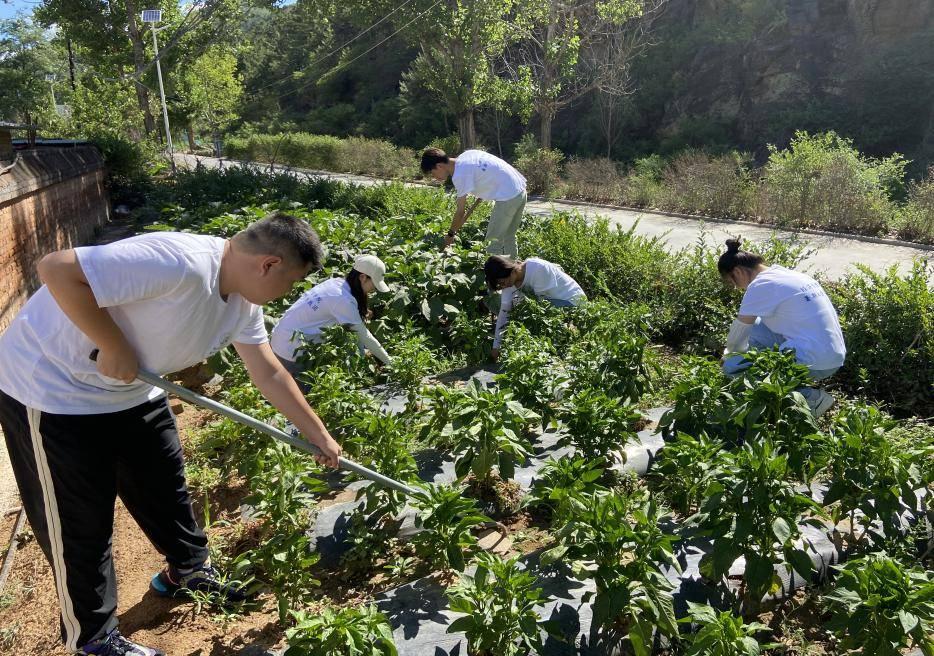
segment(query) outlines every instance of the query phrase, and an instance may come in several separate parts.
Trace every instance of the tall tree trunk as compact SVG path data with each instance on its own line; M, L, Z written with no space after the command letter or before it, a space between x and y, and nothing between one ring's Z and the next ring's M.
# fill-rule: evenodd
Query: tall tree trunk
M186 124L186 133L189 147L189 151L194 152L196 148L195 140L194 135L193 128L190 122Z
M555 112L549 105L543 108L540 117L540 147L543 149L550 149L552 141L552 125Z
M458 129L462 151L473 148L476 144L476 136L473 110L469 109L461 113L458 117Z
M128 30L133 50L133 54L135 71L138 75L142 72L146 65L145 49L137 22L137 6L135 0L126 0ZM155 129L155 122L150 107L147 89L139 83L134 84L139 105L144 117L144 125L147 134L151 134Z
M72 91L76 91L74 57L71 40L70 38L66 38L66 45L68 54L69 64L69 70L70 82Z

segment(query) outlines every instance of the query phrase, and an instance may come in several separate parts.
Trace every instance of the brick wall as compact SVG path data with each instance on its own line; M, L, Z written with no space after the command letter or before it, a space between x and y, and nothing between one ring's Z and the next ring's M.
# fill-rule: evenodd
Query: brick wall
M97 149L91 145L65 148L43 148L19 151L15 166L0 176L0 331L5 329L31 293L40 286L35 265L43 255L55 250L85 244L109 217L110 207L105 185L105 173L103 161Z

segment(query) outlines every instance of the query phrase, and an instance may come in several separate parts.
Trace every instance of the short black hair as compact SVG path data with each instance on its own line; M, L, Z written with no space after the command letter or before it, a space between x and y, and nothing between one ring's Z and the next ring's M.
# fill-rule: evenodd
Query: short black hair
M449 162L450 158L444 151L439 148L434 147L430 147L423 152L420 165L423 173L430 173L439 164L445 164Z
M314 269L320 269L324 258L323 249L318 234L306 221L281 212L272 212L236 234L233 238L244 250L253 254L272 255L277 256L294 265L306 265L311 264Z
M741 250L741 238L729 239L726 242L727 249L720 257L718 261L718 270L722 277L730 273L737 267L741 266L751 269L764 262L763 256L754 253Z
M484 271L487 287L491 290L495 291L499 281L510 276L519 265L519 262L510 258L499 255L493 255L488 258L484 265Z

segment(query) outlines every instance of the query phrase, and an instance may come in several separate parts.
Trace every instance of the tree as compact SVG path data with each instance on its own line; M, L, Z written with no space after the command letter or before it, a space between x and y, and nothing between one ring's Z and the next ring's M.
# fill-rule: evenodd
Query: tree
M234 39L230 20L239 16L240 6L235 0L201 0L190 6L183 17L179 3L159 0L143 5L137 0L43 0L34 13L39 22L48 27L55 27L75 50L77 58L100 80L132 83L146 134L156 134L156 124L151 105L150 90L156 84L150 32L139 22L142 9L162 9L162 22L159 27L169 29L160 39L160 54L167 88L173 84L165 61L178 58L171 54L186 35L199 31L200 47L197 52L203 52L205 45L223 36Z
M231 49L220 46L213 46L184 70L180 86L189 119L189 131L194 121L199 120L210 130L216 149L220 139L220 135L238 116L238 105L243 93L243 84L237 72L237 59Z
M596 91L612 96L623 95L629 88L629 62L640 46L644 44L647 28L667 0L528 0L519 10L531 22L531 26L517 43L509 48L506 65L514 81L530 84L532 109L540 121L539 141L542 148L551 148L552 120L559 110L586 94Z
M0 52L4 53L0 58L0 107L4 110L1 119L49 127L57 120L50 87L45 75L60 74L64 71L65 58L48 37L43 29L29 18L18 18L0 21Z
M511 99L521 88L496 75L494 64L502 58L507 45L519 36L524 18L514 12L516 0L415 0L407 11L392 14L392 20L413 44L419 46L419 53L412 65L410 74L441 101L447 111L456 118L462 150L476 145L475 112L482 107L507 107ZM384 14L394 8L392 3L378 1L373 4L363 2L369 9L369 15Z

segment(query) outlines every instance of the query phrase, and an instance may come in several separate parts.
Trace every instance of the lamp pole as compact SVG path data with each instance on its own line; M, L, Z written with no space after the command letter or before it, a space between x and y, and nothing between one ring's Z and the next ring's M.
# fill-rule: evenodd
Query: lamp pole
M157 30L156 23L161 22L161 10L144 10L142 13L142 21L151 24L152 35L154 46L155 60L161 100L168 153L173 173L176 169L174 158L174 150L171 135L163 82L157 38Z

